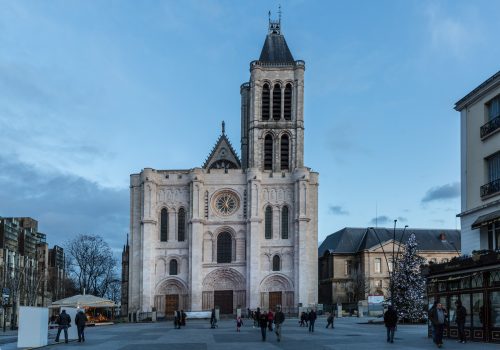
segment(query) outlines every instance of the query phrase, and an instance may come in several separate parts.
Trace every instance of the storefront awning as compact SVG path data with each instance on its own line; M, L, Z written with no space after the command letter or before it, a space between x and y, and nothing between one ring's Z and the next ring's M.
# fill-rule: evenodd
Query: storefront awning
M475 229L481 227L482 225L486 225L494 221L500 220L500 210L499 210L483 215L477 218L472 225L472 229Z

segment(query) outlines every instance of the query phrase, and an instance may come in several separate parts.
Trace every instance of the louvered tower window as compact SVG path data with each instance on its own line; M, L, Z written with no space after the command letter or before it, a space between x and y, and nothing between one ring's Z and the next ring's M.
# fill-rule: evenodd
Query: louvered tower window
M173 259L171 259L169 265L169 274L172 275L177 275L178 273L178 265L177 260Z
M281 137L280 148L280 162L281 170L289 170L289 138L286 134Z
M168 240L168 213L167 209L163 208L161 211L160 224L160 241L165 242Z
M272 210L271 206L267 206L265 212L265 238L268 239L272 239Z
M262 120L269 120L270 116L270 88L268 84L264 84L262 92L262 112L261 110L262 116Z
M281 235L282 239L288 239L289 237L288 231L289 229L289 211L287 206L285 206L282 208L282 212L281 219L282 220Z
M272 266L272 270L275 271L280 271L280 257L278 255L274 255L273 257Z
M274 120L279 120L281 117L281 87L279 84L275 84L273 90L273 106L272 111Z
M231 234L227 232L223 232L218 235L217 240L217 263L230 263L232 259L232 243Z
M178 241L184 241L185 239L185 216L185 212L184 208L180 208L178 212Z
M287 84L285 88L284 95L284 119L287 120L291 120L292 108L292 86L291 84Z
M264 170L272 170L273 156L273 140L272 136L268 134L265 138L264 143Z

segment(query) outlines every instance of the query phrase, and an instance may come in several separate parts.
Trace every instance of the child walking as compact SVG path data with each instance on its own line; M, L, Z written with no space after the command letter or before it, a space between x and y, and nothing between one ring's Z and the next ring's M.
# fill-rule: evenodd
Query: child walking
M238 316L236 320L237 332L240 332L240 329L243 324L243 322L240 316Z

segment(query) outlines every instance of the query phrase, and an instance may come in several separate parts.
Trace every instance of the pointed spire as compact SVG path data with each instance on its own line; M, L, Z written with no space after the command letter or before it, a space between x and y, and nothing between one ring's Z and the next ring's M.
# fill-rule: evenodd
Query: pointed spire
M222 121L222 135L225 135L225 123L226 122Z

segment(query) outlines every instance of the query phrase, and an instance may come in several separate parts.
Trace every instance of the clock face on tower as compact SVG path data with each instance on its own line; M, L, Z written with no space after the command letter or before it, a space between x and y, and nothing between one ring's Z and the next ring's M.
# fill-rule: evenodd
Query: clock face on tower
M219 215L223 216L227 216L231 215L235 213L239 207L239 199L237 195L233 192L228 190L226 190L216 194L214 198L213 205L215 212Z

